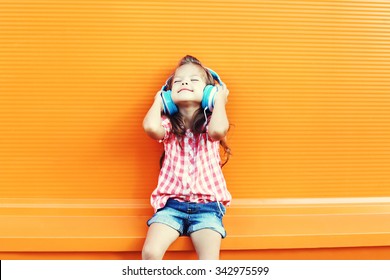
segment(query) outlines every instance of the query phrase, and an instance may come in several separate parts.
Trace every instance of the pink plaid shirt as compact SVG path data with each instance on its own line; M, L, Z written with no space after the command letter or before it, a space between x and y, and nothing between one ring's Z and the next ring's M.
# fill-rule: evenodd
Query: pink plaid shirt
M225 180L220 165L221 161L219 151L219 141L213 141L208 135L206 126L206 133L196 136L188 129L185 135L182 139L181 146L175 135L171 132L172 128L170 121L167 117L163 116L162 125L165 129L165 137L159 141L164 143L165 157L163 165L160 171L157 188L153 192L151 196L151 204L156 211L164 206L169 198L173 198L179 201L186 201L200 203L219 201L225 205L229 204L231 200L231 195L227 189Z

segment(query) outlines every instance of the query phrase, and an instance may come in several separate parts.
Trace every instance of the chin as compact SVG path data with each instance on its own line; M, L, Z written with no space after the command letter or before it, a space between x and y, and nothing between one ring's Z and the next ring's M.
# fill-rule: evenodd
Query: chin
M174 99L174 103L179 106L193 106L200 107L201 101L197 100L179 100L175 101Z
M193 96L187 96L189 97L183 96L179 96L181 97L174 98L173 101L175 104L186 103L198 103L200 104L202 100L198 98L196 98Z

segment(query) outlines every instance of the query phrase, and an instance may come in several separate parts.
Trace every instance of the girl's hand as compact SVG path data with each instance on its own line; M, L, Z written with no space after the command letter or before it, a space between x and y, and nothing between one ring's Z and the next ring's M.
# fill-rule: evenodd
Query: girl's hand
M229 122L227 117L225 105L226 105L229 92L225 84L221 85L217 85L218 89L214 101L214 107L209 124L208 129L208 133L210 137L214 140L219 140L223 139L226 135L229 128Z
M143 127L146 133L152 138L156 140L160 140L164 137L165 133L165 129L162 127L161 122L161 113L163 110L163 104L162 99L160 96L160 91L154 96L154 101L143 120Z
M164 110L163 105L161 94L161 90L157 92L154 98L154 102L160 103L161 112Z
M216 96L215 95L216 102L223 102L223 104L226 104L228 100L229 91L226 86L227 85L223 84L221 85L217 85L217 89L218 89Z

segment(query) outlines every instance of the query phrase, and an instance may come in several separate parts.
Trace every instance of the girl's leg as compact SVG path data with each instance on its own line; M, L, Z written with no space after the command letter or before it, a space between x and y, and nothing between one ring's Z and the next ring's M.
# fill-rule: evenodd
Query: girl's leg
M221 239L221 235L217 232L213 230L209 229L203 229L192 233L191 236L192 241L197 253L200 260L217 260L219 259Z
M154 223L150 225L143 248L142 253L142 260L161 260L169 246L179 237L179 232L172 228L164 224L160 223Z

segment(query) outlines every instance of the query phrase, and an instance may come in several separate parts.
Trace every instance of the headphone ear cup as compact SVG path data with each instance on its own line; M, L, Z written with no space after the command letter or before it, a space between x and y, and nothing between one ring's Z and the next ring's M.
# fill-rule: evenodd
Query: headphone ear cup
M204 88L202 102L201 104L203 109L207 108L208 109L211 111L213 111L214 105L215 96L218 90L218 88L214 86L210 85L208 85Z
M178 112L178 108L177 107L173 101L171 95L171 91L169 90L167 91L162 91L161 93L161 97L163 102L164 112L165 114L172 115Z

